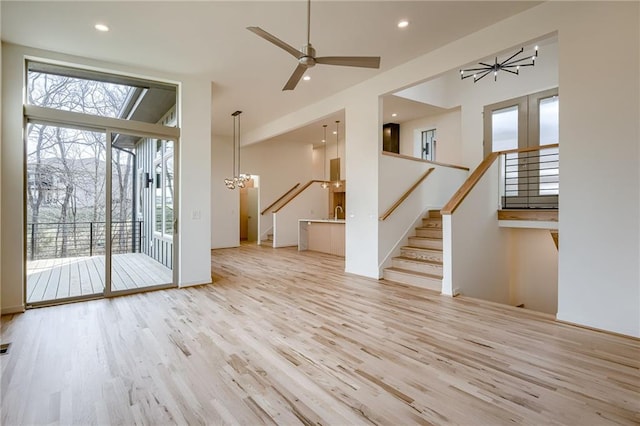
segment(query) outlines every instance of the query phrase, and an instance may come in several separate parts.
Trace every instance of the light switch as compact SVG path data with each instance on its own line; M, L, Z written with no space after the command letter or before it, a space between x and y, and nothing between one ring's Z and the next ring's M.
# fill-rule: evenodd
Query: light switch
M200 220L201 218L201 211L199 210L193 210L192 213L191 218L192 216L192 220Z

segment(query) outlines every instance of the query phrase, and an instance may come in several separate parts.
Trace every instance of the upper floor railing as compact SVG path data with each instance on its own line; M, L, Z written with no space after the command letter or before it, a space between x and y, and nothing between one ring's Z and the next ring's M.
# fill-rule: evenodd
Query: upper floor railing
M540 148L529 150L521 150L517 152L505 152L500 155L500 177L501 205L503 209L558 208L559 184L559 149L556 147Z
M484 159L445 205L441 211L443 215L452 214L499 157L503 164L500 171L500 191L502 208L558 208L559 186L559 144L554 144L494 152Z
M69 222L65 223L27 223L27 256L28 260L89 256L104 254L106 250L105 235L106 226L105 222ZM142 221L126 221L124 222L111 222L112 227L111 236L111 253L116 254L141 252Z

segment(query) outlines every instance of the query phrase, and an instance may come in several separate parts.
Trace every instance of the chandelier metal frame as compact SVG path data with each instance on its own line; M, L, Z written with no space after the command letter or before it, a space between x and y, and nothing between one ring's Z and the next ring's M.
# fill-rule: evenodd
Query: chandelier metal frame
M535 46L535 51L533 55L520 58L517 57L524 53L524 47L502 62L498 62L498 58L496 56L494 64L490 64L483 62L479 62L480 67L460 70L461 80L473 77L474 83L478 81L493 72L494 77L494 81L497 81L497 75L499 71L504 71L513 74L519 75L520 66L521 67L535 66L535 62L538 55L538 46Z

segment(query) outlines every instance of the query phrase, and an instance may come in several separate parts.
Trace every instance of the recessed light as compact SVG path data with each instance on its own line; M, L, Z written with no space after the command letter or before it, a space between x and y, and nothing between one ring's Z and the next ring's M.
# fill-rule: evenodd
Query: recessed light
M109 27L107 25L99 23L95 24L94 28L99 31L104 32L105 32L109 31Z
M396 113L392 113L391 116L393 117L397 117L398 114Z
M408 27L409 23L409 21L407 20L400 20L397 25L398 28L404 28Z
M303 79L304 81L308 81L312 78L311 77L307 75L308 76L304 76Z
M335 131L331 132L335 135L337 134L337 131Z

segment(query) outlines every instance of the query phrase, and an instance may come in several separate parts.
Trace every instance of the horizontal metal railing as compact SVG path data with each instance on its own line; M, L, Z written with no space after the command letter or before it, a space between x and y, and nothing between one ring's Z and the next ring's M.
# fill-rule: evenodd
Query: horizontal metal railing
M105 222L68 222L64 223L27 223L27 258L31 260L42 259L90 256L105 254L106 248L105 236L106 226ZM122 222L111 222L111 252L115 254L140 252L142 235L142 221L124 221Z
M501 197L503 209L544 208L558 209L559 191L559 152L557 147L541 149L534 151L506 153L501 156L502 167L501 172Z

